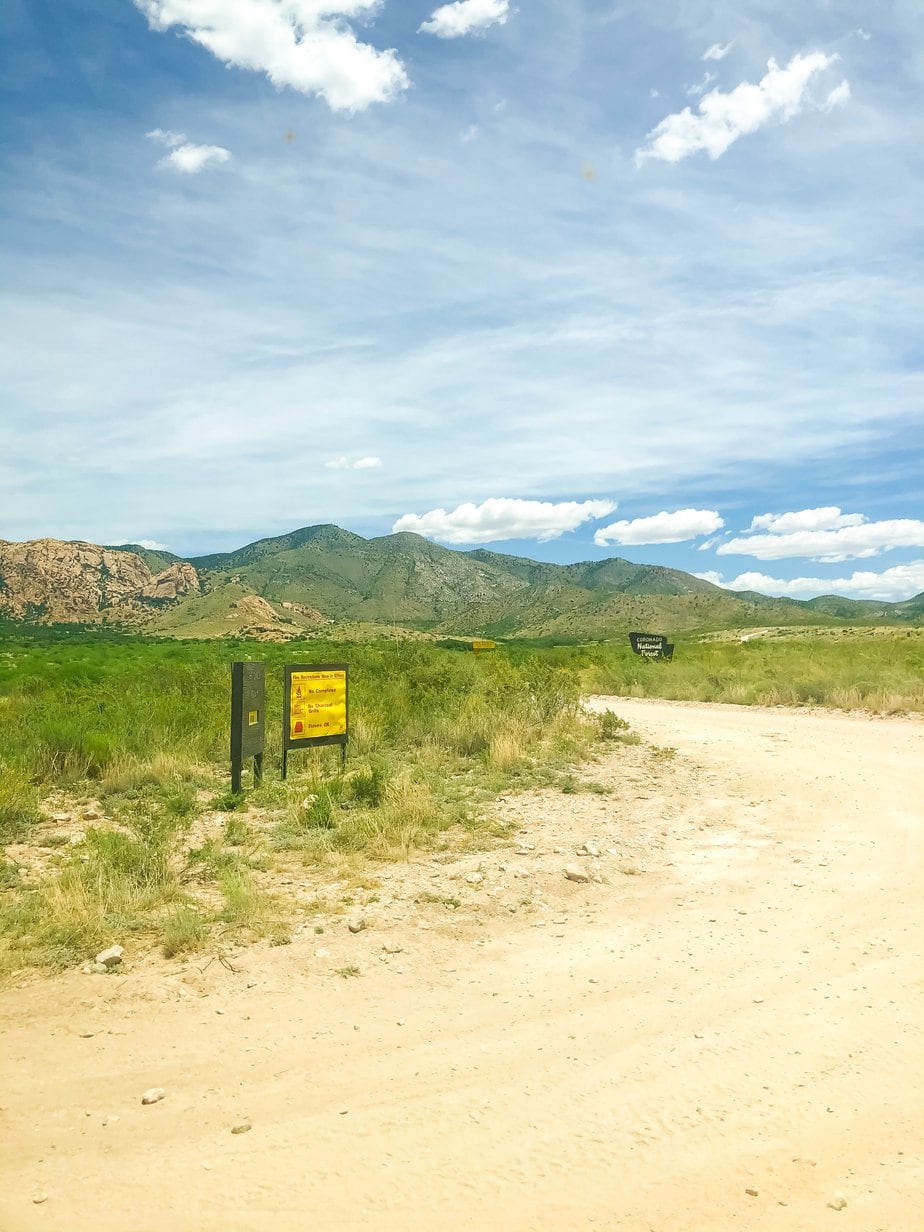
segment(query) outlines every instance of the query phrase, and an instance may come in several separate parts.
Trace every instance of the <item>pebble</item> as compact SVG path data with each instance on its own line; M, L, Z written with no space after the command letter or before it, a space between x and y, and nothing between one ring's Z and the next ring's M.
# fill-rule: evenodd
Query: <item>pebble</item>
M118 1123L120 1119L119 1115L111 1114L103 1118L102 1125L105 1126L112 1124Z
M41 1192L33 1194L31 1201L36 1205L41 1204L47 1201L48 1197L47 1193Z
M598 858L600 857L600 849L593 844L585 842L579 850L578 854L584 854L591 857Z
M81 819L85 821L101 820L101 815L98 811L91 809L87 809L81 813Z
M320 948L315 951L315 957L319 959L325 959L330 957L330 951L324 948Z
M401 946L394 943L385 942L382 947L383 951L387 954L394 955L404 952Z
M143 1095L141 1101L142 1105L150 1105L158 1102L164 1099L166 1093L163 1088L154 1087L148 1090Z
M590 874L579 864L572 863L566 866L564 870L564 874L565 878L571 881L579 883L586 883L590 881Z
M119 965L122 961L124 950L122 946L118 945L113 946L97 954L95 961L107 968Z
M348 928L351 933L356 934L366 929L367 925L365 919L361 918L354 918L348 921Z
M758 1193L757 1189L748 1187L750 1188L745 1188L745 1192L748 1196L757 1197Z
M828 1208L836 1211L840 1211L846 1208L847 1204L846 1198L842 1194L836 1193L827 1204Z
M231 1128L231 1133L234 1135L239 1135L250 1131L252 1127L251 1123L243 1122L243 1123L236 1125Z
M476 885L484 881L484 874L478 872L474 872L467 875L465 879L468 884Z
M405 1018L401 1018L397 1020L397 1025L402 1027L406 1024L406 1020Z

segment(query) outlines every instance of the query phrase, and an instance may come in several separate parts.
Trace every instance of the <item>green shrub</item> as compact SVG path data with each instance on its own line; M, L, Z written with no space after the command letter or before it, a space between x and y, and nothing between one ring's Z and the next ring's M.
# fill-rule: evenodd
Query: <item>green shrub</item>
M185 952L195 951L202 948L209 936L209 925L199 912L188 906L179 906L165 917L162 924L162 949L165 956L169 958Z
M15 765L0 761L0 842L10 842L21 836L39 817L39 794L26 771Z

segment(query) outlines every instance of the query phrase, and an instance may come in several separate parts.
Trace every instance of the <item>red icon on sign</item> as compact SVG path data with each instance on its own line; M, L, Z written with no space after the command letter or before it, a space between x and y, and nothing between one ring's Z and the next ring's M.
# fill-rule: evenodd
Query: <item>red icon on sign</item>
M304 727L303 726L303 722L299 720L295 722L294 728L295 732L299 732L303 731Z

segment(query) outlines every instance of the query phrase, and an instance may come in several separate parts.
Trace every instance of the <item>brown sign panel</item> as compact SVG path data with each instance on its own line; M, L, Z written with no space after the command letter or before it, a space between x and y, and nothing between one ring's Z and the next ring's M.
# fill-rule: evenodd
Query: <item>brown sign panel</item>
M241 778L244 759L254 757L254 783L259 783L261 779L265 737L265 669L263 663L245 662L234 662L232 666L231 707L231 765L232 791L236 793L241 791Z
M632 649L635 654L648 658L657 658L672 659L674 648L673 644L669 643L664 635L635 632L630 632L629 637Z

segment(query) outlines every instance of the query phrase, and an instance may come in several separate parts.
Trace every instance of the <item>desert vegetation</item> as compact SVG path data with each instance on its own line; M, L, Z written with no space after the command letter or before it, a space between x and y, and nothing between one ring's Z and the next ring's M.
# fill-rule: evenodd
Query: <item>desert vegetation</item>
M143 932L170 954L198 948L217 931L286 941L292 908L273 893L271 872L281 867L327 864L352 868L361 881L364 860L397 858L447 841L484 842L493 832L482 805L510 783L554 782L593 749L599 726L580 712L578 676L544 654L465 656L418 643L393 641L351 646L350 753L343 774L337 748L291 753L288 781L280 781L283 662L344 658L344 649L316 643L298 648L226 642L186 643L145 641L112 635L47 630L6 639L0 652L0 839L5 844L0 921L5 966L37 962L66 964L85 959L114 937ZM267 664L268 737L264 785L237 798L227 790L230 662L255 657ZM26 851L41 853L40 868L26 860Z
M582 694L602 693L767 705L822 705L895 713L924 710L924 638L917 628L873 637L862 631L828 635L679 640L672 664L637 659L622 638L608 644L548 646L518 642L479 657L420 641L384 640L350 645L156 641L76 629L22 629L5 635L0 648L0 966L79 963L113 940L131 934L171 955L197 950L219 937L263 937L280 944L288 941L297 907L280 892L280 870L331 868L349 877L359 899L375 893L374 861L403 858L416 849L490 842L497 833L486 804L501 791L544 783L572 793L580 784L573 771L584 760L638 739L616 715L587 716L580 707ZM280 781L281 668L285 662L343 660L351 662L349 758L342 774L336 748L291 754L289 780ZM229 667L235 659L259 659L267 665L267 751L265 784L238 797L228 791Z

